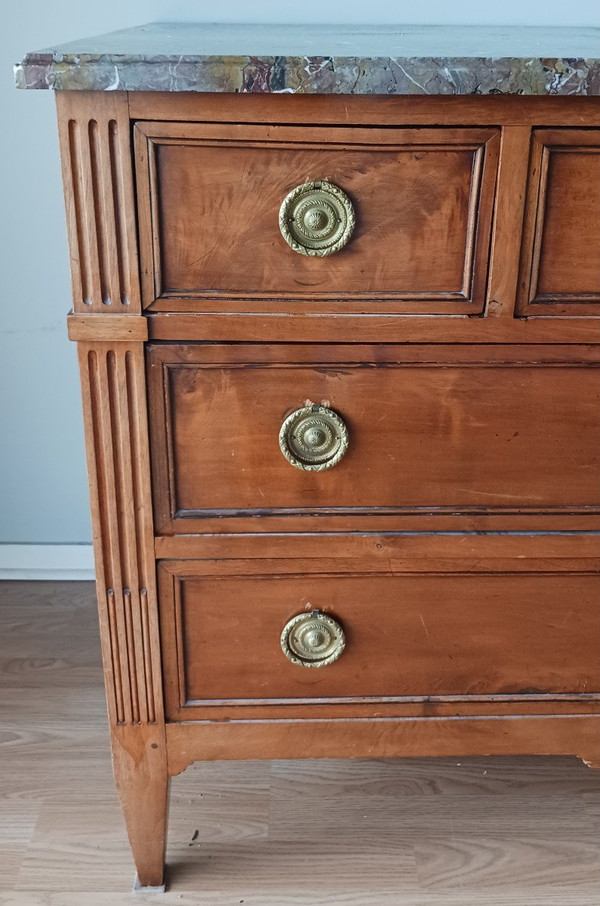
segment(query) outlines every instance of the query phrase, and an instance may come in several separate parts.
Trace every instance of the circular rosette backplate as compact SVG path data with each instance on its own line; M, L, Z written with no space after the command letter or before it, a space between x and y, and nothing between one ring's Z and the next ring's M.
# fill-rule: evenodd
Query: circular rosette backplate
M347 195L340 188L324 180L305 183L292 190L285 198L280 208L279 223L282 236L291 248L300 254L319 257L330 255L344 247L351 237L355 223L355 215L352 203Z
M285 655L292 663L306 667L320 667L328 665L339 658L345 647L345 636L341 625L333 618L314 609L312 612L299 614L288 621L282 632L281 639L281 646Z
M281 427L279 438L280 449L287 460L296 468L306 471L322 471L333 467L340 461L347 451L349 439L347 427L342 419L335 411L320 405L310 405L298 409L285 419Z

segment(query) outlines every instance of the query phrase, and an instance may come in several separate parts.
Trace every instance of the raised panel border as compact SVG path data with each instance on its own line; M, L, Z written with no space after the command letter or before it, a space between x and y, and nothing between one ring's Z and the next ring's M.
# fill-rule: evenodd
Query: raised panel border
M147 348L147 362L149 405L154 414L151 426L151 445L155 525L158 534L218 533L222 536L238 533L263 535L280 532L364 531L428 531L433 517L441 523L437 528L464 531L487 520L487 531L492 529L489 516L505 517L502 529L523 530L529 516L528 530L532 530L532 521L538 520L536 530L543 530L544 521L551 527L552 520L564 530L579 530L600 512L599 506L516 507L512 506L477 507L465 506L382 507L341 509L329 508L321 512L283 509L264 511L215 510L179 511L175 491L175 464L170 424L169 368L190 365L205 368L224 366L242 367L249 364L323 365L340 364L359 367L366 362L376 362L380 365L430 365L437 368L450 364L460 366L533 368L537 366L562 368L599 366L600 347L550 346L439 346L390 344L379 346L330 344L317 349L306 345L212 344L149 344Z
M288 699L273 698L192 700L187 695L184 649L182 599L186 581L204 577L244 580L253 577L297 577L299 583L306 574L331 579L340 576L356 578L368 576L399 577L424 576L447 576L472 578L475 583L478 575L535 577L554 575L554 565L550 559L524 563L505 561L502 569L491 569L489 564L473 564L459 558L453 561L430 559L427 569L415 569L410 561L392 559L384 563L357 559L352 561L331 558L318 560L303 559L202 561L186 560L158 561L158 573L165 709L167 720L263 720L345 718L411 718L516 714L600 713L600 692L549 694L526 692L515 694L475 694L379 696L350 696L314 699L309 697ZM571 561L568 569L558 571L561 576L575 575L599 578L587 561Z
M598 292L593 294L542 294L537 290L545 228L547 184L550 158L555 149L564 152L585 154L590 153L600 154L600 130L582 130L564 128L560 129L536 129L532 132L519 281L516 310L517 317L529 316L541 317L600 316L600 261Z
M133 124L139 216L143 306L154 311L238 312L304 314L309 300L311 314L336 314L331 304L340 298L340 293L233 293L217 289L182 293L162 288L160 238L158 232L158 180L155 161L156 145L181 143L217 147L221 144L254 147L349 148L353 145L374 152L399 147L463 150L473 152L470 199L461 292L435 293L343 293L343 309L346 314L363 314L367 301L369 313L394 315L480 315L484 312L494 204L500 149L500 130L496 127L475 128L458 125L442 127L378 128L311 126L309 141L305 129L286 125L266 125L154 122L138 122Z

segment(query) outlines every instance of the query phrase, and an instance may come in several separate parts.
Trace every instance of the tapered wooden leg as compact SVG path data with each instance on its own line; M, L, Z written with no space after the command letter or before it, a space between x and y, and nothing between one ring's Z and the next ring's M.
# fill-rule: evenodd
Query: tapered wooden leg
M138 725L126 727L116 727L112 734L114 774L123 812L140 888L160 888L164 883L164 868L166 844L169 794L169 782L164 741L164 728L158 726Z
M160 887L163 883L168 801L168 783L156 589L148 443L144 386L145 376L142 344L125 342L80 343L80 354L88 462L93 520L97 591L104 671L115 776L141 888Z

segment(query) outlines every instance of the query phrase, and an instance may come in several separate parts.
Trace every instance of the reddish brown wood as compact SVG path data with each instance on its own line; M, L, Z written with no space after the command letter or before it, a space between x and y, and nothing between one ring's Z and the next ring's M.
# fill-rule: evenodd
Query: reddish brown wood
M450 507L379 511L377 515L369 514L368 527L370 536L406 535L421 533L437 539L440 533L457 532L464 536L489 533L490 537L514 533L528 535L525 545L535 544L535 533L546 536L558 533L571 539L571 543L581 543L581 533L600 532L600 510L596 507L577 509L566 507L538 511L534 508L518 510L507 507L493 510L479 509L462 509L458 511ZM246 533L249 526L247 516L229 517L224 526L221 517L202 516L202 525L216 528L225 549L230 549L236 538L252 550L254 533L262 536L258 542L267 556L274 544L279 550L286 546L293 552L296 545L307 546L319 555L319 548L311 534L297 540L295 534L291 539L286 532L294 522L301 528L302 522L289 515L269 515L265 520L261 515L251 520L252 534ZM181 534L173 536L158 536L155 542L156 551L168 550L172 541L177 550L181 542L183 549L196 551L211 550L215 535ZM327 533L322 528L318 536L344 532L348 524L347 516L327 515ZM342 544L352 545L352 535L342 534ZM273 531L285 533L273 535Z
M118 725L111 728L111 738L114 775L136 869L139 885L143 887L161 887L164 883L164 868L166 848L170 779L166 769L166 744L164 724L138 724L134 727Z
M314 127L309 135L304 128L146 123L136 126L138 202L142 214L141 255L144 276L145 305L159 298L164 309L212 310L226 297L228 309L302 311L309 299L314 312L335 311L343 295L345 311L474 313L482 311L498 150L498 131L457 129L367 130ZM358 218L351 241L343 251L322 259L294 254L280 235L278 218L281 202L296 185L322 178L340 186L351 198Z
M97 590L114 770L140 884L153 887L162 884L166 833L168 782L167 777L160 645L154 560L144 373L142 343L79 343L79 353L84 409L84 421L91 502Z
M489 318L501 318L509 325L514 316L521 245L521 235L527 175L527 168L531 131L528 126L507 126L502 131L500 166L498 179L491 252L486 312Z
M267 566L261 576L230 574L225 563L221 575L202 575L202 564L171 563L169 573L161 572L161 634L165 650L164 667L167 715L171 719L231 719L236 710L242 720L246 706L253 706L253 716L267 718L270 706L280 706L278 716L310 717L310 702L329 705L327 717L342 718L346 703L357 704L366 699L366 713L373 717L374 704L410 698L492 696L559 696L564 694L597 695L600 709L600 667L596 642L600 634L599 577L578 575L433 575L407 576L394 570L360 572L359 565L307 573L303 561L298 561L295 572L271 573ZM302 668L286 660L278 642L284 626L294 615L315 609L331 615L343 625L347 647L336 662L321 668ZM568 657L573 649L579 653L575 662Z
M525 229L523 243L518 310L520 314L544 316L587 315L600 313L600 131L557 130L534 131L531 156Z
M262 724L258 734L254 722L204 722L197 724L175 723L167 726L169 773L174 776L199 759L217 760L308 757L351 758L488 755L560 754L577 756L589 764L598 764L598 738L600 734L600 714L592 716L530 716L479 718L460 717L435 720L412 718L380 721L342 720L333 722L319 721L275 721Z
M290 517L289 530L329 530L328 516L344 518L347 531L367 528L370 515L393 516L413 507L497 510L506 507L575 509L600 503L588 476L597 467L600 437L600 371L558 358L546 365L523 365L520 350L502 350L497 362L476 366L478 351L470 357L449 347L424 352L421 357L403 348L343 349L316 350L311 347L289 349L186 346L153 346L149 349L151 406L155 414L152 431L156 519L160 532L215 531L215 516L224 530L241 531L239 517L252 516L267 531L271 517ZM332 407L348 423L350 449L340 464L324 472L303 472L290 466L279 449L278 436L283 419L307 400ZM392 518L388 528L399 528Z
M74 91L56 93L67 222L68 226L73 300L75 312L106 312L128 314L140 314L140 296L132 167L127 97L123 92L94 93Z
M133 341L138 340L143 341L148 339L148 320L140 315L133 317L129 315L111 315L110 319L98 314L79 315L72 312L67 319L68 336L70 340L79 341Z
M158 557L209 558L313 557L318 559L333 557L351 558L364 556L378 558L395 557L416 562L415 569L422 570L425 562L438 558L449 560L461 558L487 561L492 569L503 569L502 560L521 557L527 559L557 558L561 560L582 559L588 561L590 570L597 568L600 551L600 540L597 532L512 532L490 533L468 532L464 529L448 533L420 531L403 533L361 532L278 533L274 534L255 533L202 535L197 534L156 537L155 548Z
M511 124L544 126L549 124L584 127L600 126L600 97L572 96L567 97L485 96L383 96L259 94L134 92L128 95L130 117L134 120L156 120L193 122L296 123L312 128L318 124L345 125L443 126L460 124L479 127Z
M317 315L305 312L297 316L290 314L246 314L239 312L188 313L178 312L153 312L148 318L150 338L159 341L182 341L263 342L267 336L271 343L287 342L328 343L333 336L339 343L440 343L533 344L564 343L598 343L600 339L600 319L591 317L533 317L523 318L493 317L491 308L488 317L393 315Z
M497 344L493 346L451 343L441 344L357 344L332 343L316 347L299 344L235 344L174 344L146 347L150 357L157 356L169 363L187 361L193 364L196 360L212 365L220 365L228 362L251 366L258 362L281 364L284 356L286 362L292 364L314 363L337 364L341 362L364 365L366 371L377 365L437 365L444 367L449 364L480 366L506 364L529 365L597 365L600 361L600 349L597 344L574 345L552 344L521 345L517 344Z

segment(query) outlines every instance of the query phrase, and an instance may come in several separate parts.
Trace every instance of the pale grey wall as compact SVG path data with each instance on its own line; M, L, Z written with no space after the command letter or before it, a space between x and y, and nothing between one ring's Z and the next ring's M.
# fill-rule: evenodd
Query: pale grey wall
M502 5L473 0L431 0L421 4L376 0L337 0L331 3L314 0L291 4L275 0L250 4L245 0L223 0L219 4L172 0L104 0L100 3L76 3L72 0L31 0L21 4L3 4L0 37L0 110L3 126L0 173L0 542L76 543L89 541L90 534L75 349L67 340L64 318L70 305L66 245L53 99L49 92L17 92L12 88L11 66L27 51L80 37L152 21L315 22L438 24L600 25L600 4L595 0L567 4L562 0L506 0Z
M17 92L12 85L12 65L26 51L83 35L133 25L148 19L147 3L104 0L102 4L77 4L70 0L30 0L21 4L3 5L0 32L0 109L3 127L0 156L0 411L0 542L84 542L90 539L85 466L75 348L66 338L65 315L70 306L64 210L62 201L54 102L51 92Z

